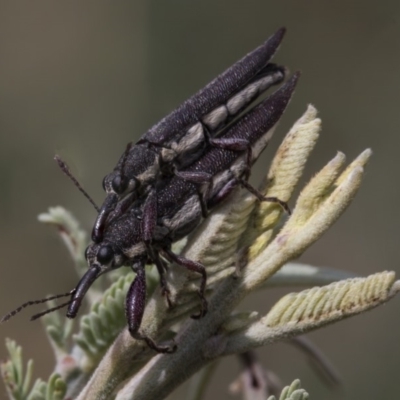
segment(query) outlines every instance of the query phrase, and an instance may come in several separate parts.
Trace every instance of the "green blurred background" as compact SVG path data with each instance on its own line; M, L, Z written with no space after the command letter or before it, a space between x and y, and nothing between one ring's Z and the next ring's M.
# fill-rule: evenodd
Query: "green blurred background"
M271 1L261 0L153 1L138 0L130 2L93 1L81 2L25 1L0 3L0 239L1 262L0 315L24 301L71 289L78 282L69 256L53 230L38 223L35 217L50 206L62 205L73 211L88 230L96 217L93 208L62 174L53 161L53 154L58 153L68 162L76 176L99 204L103 200L102 177L113 168L126 143L137 138L149 127L231 64L261 43L279 27L286 26L289 31L275 60L303 73L297 92L264 160L258 164L253 178L265 171L268 160L289 126L312 103L319 109L323 122L323 134L306 170L305 181L341 149L350 160L368 146L375 151L359 194L348 211L323 238L301 257L302 262L347 269L363 276L384 269L398 270L399 242L400 110L400 3L395 1ZM289 345L281 344L260 350L264 364L279 374L285 384L298 376L314 398L333 399L392 399L399 391L400 345L400 300L396 299L387 305L367 314L340 323L309 335L327 354L344 377L344 390L335 393L323 386L300 353ZM0 343L7 337L15 338L24 348L24 358L35 358L37 375L46 379L53 366L52 355L39 321L30 323L27 318L37 310L33 309L0 327ZM209 396L218 395L220 400L229 398L227 386L238 374L236 359L227 359L220 366L208 392ZM268 295L256 294L243 308L265 311L284 291L275 291ZM6 358L4 346L0 344L0 359ZM2 388L0 398L6 397Z

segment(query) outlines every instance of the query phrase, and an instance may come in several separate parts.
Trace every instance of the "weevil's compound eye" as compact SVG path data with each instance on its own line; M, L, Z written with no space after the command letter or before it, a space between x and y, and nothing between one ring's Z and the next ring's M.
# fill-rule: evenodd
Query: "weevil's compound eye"
M110 245L104 245L100 247L97 253L97 261L103 265L105 265L109 263L113 258L114 256L114 252Z
M120 175L116 175L112 181L112 187L116 194L123 194L127 188L129 182L127 178Z

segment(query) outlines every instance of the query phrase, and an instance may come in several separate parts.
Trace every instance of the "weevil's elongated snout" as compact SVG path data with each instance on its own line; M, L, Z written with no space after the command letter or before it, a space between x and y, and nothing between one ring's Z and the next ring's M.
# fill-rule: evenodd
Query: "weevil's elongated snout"
M90 268L81 279L77 286L75 291L72 296L70 305L69 305L66 316L69 318L74 318L77 314L81 305L83 299L86 293L90 287L97 278L101 273L101 269L100 266L95 265Z

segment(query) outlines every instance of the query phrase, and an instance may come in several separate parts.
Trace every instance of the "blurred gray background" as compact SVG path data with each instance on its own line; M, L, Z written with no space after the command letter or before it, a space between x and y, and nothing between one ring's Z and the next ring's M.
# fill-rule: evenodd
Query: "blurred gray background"
M275 60L303 73L297 92L264 160L258 164L257 171L261 174L288 127L312 103L317 107L323 120L323 134L306 170L305 181L341 149L351 159L369 146L375 151L359 194L347 212L324 237L300 258L303 262L345 269L364 275L387 269L399 271L399 267L400 137L400 3L396 1L268 1L264 0L184 1L137 1L131 2L0 2L0 248L1 254L0 315L24 301L71 289L78 282L70 258L55 232L37 222L36 216L50 206L62 205L73 211L88 230L95 219L95 210L61 173L52 157L57 152L68 162L76 176L99 204L103 200L102 177L112 169L128 141L134 140L153 124L235 61L261 43L279 27L286 26L289 31ZM344 390L335 393L323 386L300 353L289 345L281 344L260 350L264 364L279 374L285 384L298 376L314 398L335 399L390 399L399 391L400 345L400 299L395 299L384 307L329 327L309 335L328 355L344 377ZM5 359L4 338L11 337L23 345L25 359L35 358L37 375L46 379L53 366L52 355L40 323L27 321L33 309L0 327L0 358ZM233 358L221 364L207 394L228 400L228 384L237 376L238 366ZM270 295L258 294L244 306L248 309L266 310L285 291L275 291ZM6 398L1 388L0 398Z

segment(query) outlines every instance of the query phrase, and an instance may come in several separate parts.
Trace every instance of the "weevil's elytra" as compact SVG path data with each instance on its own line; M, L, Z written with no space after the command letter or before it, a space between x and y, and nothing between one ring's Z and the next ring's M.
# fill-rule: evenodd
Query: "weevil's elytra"
M101 241L106 222L110 215L114 211L117 201L129 193L135 193L136 197L146 194L153 184L167 175L171 175L177 170L181 170L190 165L204 153L208 146L218 146L217 142L213 142L212 138L218 136L218 132L231 121L244 109L269 88L282 82L286 74L285 68L269 63L282 41L285 31L282 27L263 44L236 63L153 127L141 137L138 142L122 155L113 172L104 178L103 183L107 196L92 230L92 240L96 242ZM114 212L112 217L119 215Z
M248 104L272 85L281 82L285 76L284 68L268 64L263 73L267 75L250 84L228 101L227 105L220 106L204 117L207 123L199 122L194 125L185 132L176 134L173 141L165 143L163 147L146 142L135 144L129 153L123 155L114 172L104 178L103 184L108 194L95 223L92 235L94 241L100 241L106 218L115 206L117 199L129 192L144 195L154 182L172 174L176 170L181 170L196 160L205 150L207 143L217 146L217 142L208 137L218 135L212 129L221 128L227 123ZM126 183L123 187L119 184L122 175ZM122 191L115 190L117 185Z
M99 276L122 266L128 266L137 274L126 296L125 309L129 332L133 338L145 341L149 347L160 352L171 352L175 348L158 346L152 339L139 332L146 301L145 264L154 262L159 273L162 292L170 305L168 286L165 277L166 261L175 263L201 275L199 294L201 310L194 318L202 317L207 311L207 302L205 295L207 275L204 267L200 262L187 259L170 251L172 243L191 233L213 208L225 200L240 184L261 200L280 201L273 198L265 198L247 182L251 167L270 140L273 129L285 110L297 84L298 73L279 89L257 105L250 104L269 87L283 80L287 69L268 63L281 42L285 29L280 29L263 44L234 65L152 128L134 145L128 145L115 170L103 180L107 196L101 208L92 233L93 242L87 249L85 255L89 268L74 289L68 293L57 297L70 295L70 301L47 311L37 314L34 318L68 305L67 317L74 318L77 314L88 289ZM6 320L28 305L48 301L45 299L27 303L2 318ZM237 116L245 108L250 108L242 115ZM64 172L71 176L65 165Z
M266 67L268 63L274 55L282 40L286 30L282 27L263 44L247 55L211 82L204 88L192 97L186 101L178 108L154 126L140 139L138 143L146 141L150 143L158 144L162 146L173 137L175 132L179 132L201 119L202 116L207 114L217 107L227 102L233 93L240 91L242 87L253 79L262 68Z

